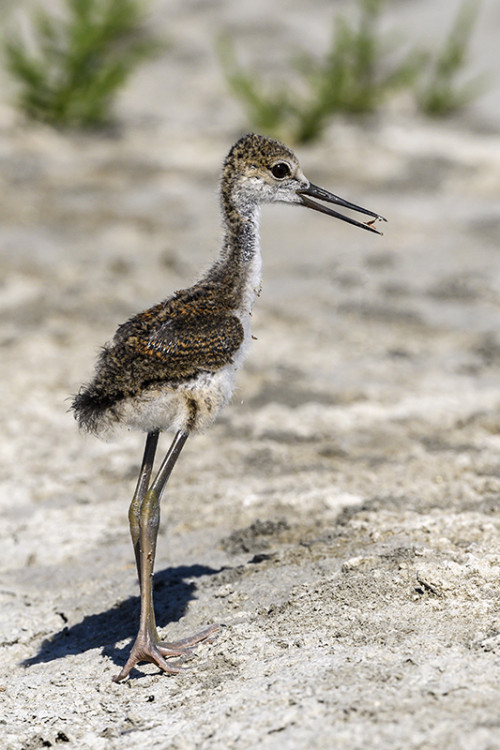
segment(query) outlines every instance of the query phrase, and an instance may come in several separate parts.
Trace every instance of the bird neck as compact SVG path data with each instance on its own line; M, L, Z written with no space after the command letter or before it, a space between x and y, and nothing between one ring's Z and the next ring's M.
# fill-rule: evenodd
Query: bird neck
M259 229L260 207L258 203L245 197L240 193L234 194L229 191L222 191L221 204L225 233L223 242L222 255L236 265L244 265L252 261L256 255L260 255L259 236Z
M221 205L225 232L220 255L206 276L205 281L216 285L229 307L244 312L250 312L260 289L261 277L261 258L259 238L259 204L254 201L246 201L239 195L234 196L223 190L221 197Z

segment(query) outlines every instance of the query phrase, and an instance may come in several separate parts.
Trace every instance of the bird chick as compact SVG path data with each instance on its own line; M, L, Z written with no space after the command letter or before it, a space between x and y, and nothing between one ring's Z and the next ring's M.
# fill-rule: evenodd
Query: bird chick
M155 306L134 316L120 326L101 352L94 377L74 398L72 405L76 419L83 430L100 435L122 425L147 433L145 452L138 482L129 510L129 520L141 592L141 614L139 631L128 661L114 681L124 680L139 661L150 661L166 672L179 672L183 660L191 655L190 647L211 636L216 629L212 627L176 643L163 643L157 633L153 604L152 579L159 523L160 498L175 463L189 435L208 428L230 399L234 389L236 372L241 367L251 341L251 312L261 285L261 257L259 239L259 213L261 204L279 202L306 207L337 218L374 233L379 233L373 225L375 221L385 221L380 215L349 202L311 183L305 176L294 153L279 141L251 133L240 139L231 149L223 165L220 196L224 233L220 255L212 266L193 286L178 291ZM159 433L169 429L175 432L174 440L155 478L151 479ZM364 223L338 212L332 205L370 216L371 220ZM172 656L180 657L180 662L166 661Z

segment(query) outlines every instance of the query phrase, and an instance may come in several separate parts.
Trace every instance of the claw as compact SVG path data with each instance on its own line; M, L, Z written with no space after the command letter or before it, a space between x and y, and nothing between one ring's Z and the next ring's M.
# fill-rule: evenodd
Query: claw
M178 674L182 669L183 663L192 658L194 654L190 647L195 646L200 642L208 639L210 643L220 626L214 625L198 633L175 642L161 642L157 634L139 632L129 657L119 674L112 678L113 682L117 683L124 680L138 663L144 661L153 663L163 671L170 674ZM164 657L170 657L177 656L182 657L175 662L168 663Z

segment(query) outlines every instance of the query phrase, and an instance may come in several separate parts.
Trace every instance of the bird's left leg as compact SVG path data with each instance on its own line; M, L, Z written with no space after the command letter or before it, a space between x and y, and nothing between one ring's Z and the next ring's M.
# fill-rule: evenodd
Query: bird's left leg
M144 497L140 511L139 557L141 596L141 611L139 631L127 662L119 674L113 679L116 683L127 677L133 667L140 661L153 662L165 672L178 673L181 668L179 664L169 664L164 657L179 656L187 658L191 655L189 647L210 636L218 628L210 627L193 636L174 643L161 643L157 632L153 602L153 573L160 516L160 503L161 495L179 455L189 435L179 430L153 482Z

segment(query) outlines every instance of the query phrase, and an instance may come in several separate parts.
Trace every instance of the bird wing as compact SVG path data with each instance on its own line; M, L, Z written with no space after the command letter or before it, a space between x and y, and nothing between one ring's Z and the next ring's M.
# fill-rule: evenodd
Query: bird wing
M174 296L135 316L118 328L110 347L105 347L103 357L108 368L112 368L114 378L132 380L131 385L120 384L121 389L134 388L137 382L150 382L158 380L182 380L194 377L199 371L215 371L231 363L244 338L244 330L240 319L235 315L232 307L217 290L192 288L176 292Z
M207 317L202 315L190 316L187 320L177 317L169 318L143 342L143 351L149 355L157 358L174 371L182 372L184 376L202 370L216 370L231 363L233 356L241 345L244 337L244 330L239 318L234 315L220 314Z

